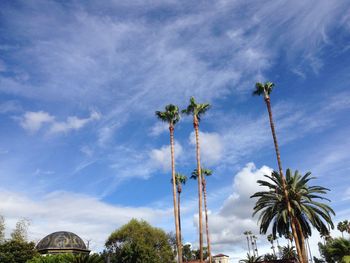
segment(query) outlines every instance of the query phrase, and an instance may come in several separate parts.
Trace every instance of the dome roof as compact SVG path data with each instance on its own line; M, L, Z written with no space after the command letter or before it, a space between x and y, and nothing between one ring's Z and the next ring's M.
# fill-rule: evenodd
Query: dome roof
M60 232L55 232L50 234L45 237L37 244L36 248L39 252L43 252L51 250L70 250L87 252L88 251L84 242L79 236L71 232L63 231L58 231Z

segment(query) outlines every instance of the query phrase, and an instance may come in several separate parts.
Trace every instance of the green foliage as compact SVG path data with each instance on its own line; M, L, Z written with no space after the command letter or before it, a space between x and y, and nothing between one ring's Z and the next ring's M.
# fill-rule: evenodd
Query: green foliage
M287 169L286 176L286 184L288 195L292 210L292 214L296 220L300 223L303 234L306 237L311 235L311 228L310 224L320 232L328 229L328 226L334 227L331 219L331 215L335 212L327 205L316 200L329 200L321 195L327 193L328 189L320 186L309 186L308 183L314 177L310 177L311 173L308 173L302 176L297 171L293 174L290 169ZM260 233L265 234L272 224L272 233L275 237L277 233L282 236L290 232L290 221L282 185L282 178L279 173L274 171L271 175L264 175L270 180L258 180L259 185L269 189L266 191L258 192L251 196L251 198L259 198L256 203L253 215L260 213L259 219L260 225Z
M15 228L11 234L11 239L20 242L26 242L27 240L27 233L30 223L28 219L22 218L24 219L20 219L16 224L16 226Z
M205 114L207 110L209 110L211 106L207 103L202 104L196 103L196 102L193 96L190 99L190 103L186 109L182 110L182 112L183 114L195 116L197 118L198 122L201 120L201 116Z
M169 124L172 128L180 119L179 109L176 105L170 104L165 107L165 112L157 111L155 113L158 119Z
M338 223L337 228L342 234L343 237L343 232L346 231L344 232L349 232L350 234L350 224L348 220L344 220L344 221Z
M282 247L282 259L297 259L297 254L294 248L294 246L290 246L289 245Z
M273 254L268 253L264 255L264 261L270 261L277 260L277 256Z
M275 85L274 83L270 82L261 83L257 82L255 86L255 90L253 91L253 95L256 96L264 95L265 98L268 98L272 91Z
M29 263L103 263L104 261L101 255L95 254L90 255L86 254L75 254L77 255L69 254L60 254L56 255L38 256L26 262Z
M239 263L256 263L262 261L262 256L258 256L258 257L254 255L250 256L247 252L247 257L248 258L239 260Z
M154 228L145 221L141 220L132 219L129 223L114 231L109 237L106 243L107 251L114 256L113 262L118 263L140 263L144 262L153 263L166 263L173 262L174 256L167 234L162 230L158 228Z
M325 244L319 243L319 250L323 258L329 263L337 262L341 262L344 256L350 255L350 240L342 238L336 238L329 241Z
M3 216L1 214L0 217L0 244L4 242L5 240L5 221Z
M34 242L26 242L14 240L10 240L0 244L0 262L3 263L25 263L26 261L31 259L38 254L35 249L35 245Z

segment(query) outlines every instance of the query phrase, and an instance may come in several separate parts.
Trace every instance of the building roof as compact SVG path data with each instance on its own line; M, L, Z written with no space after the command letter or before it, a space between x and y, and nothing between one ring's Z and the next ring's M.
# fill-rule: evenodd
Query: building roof
M77 235L71 232L63 231L58 231L60 232L55 232L50 234L45 237L37 244L36 248L39 252L46 253L47 251L56 250L65 250L65 251L69 250L76 251L87 252L89 251L86 246L83 240Z
M212 257L215 257L213 258L218 257L230 257L227 255L222 254L218 254Z

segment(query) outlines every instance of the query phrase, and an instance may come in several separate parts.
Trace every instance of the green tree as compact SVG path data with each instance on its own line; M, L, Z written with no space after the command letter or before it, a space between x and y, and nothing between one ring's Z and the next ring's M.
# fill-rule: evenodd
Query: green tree
M205 215L206 230L207 244L208 253L209 259L209 263L211 263L212 262L211 253L210 239L209 230L208 216L207 201L206 179L207 176L211 176L212 174L212 170L201 167L202 183L202 188L204 201ZM192 179L198 180L198 170L196 169L192 172L191 176L191 180Z
M174 126L178 123L180 119L179 108L172 104L170 104L165 107L165 112L160 111L156 111L155 113L158 119L164 122L168 123L169 127L170 135L171 157L171 164L172 178L171 176L172 182L174 215L176 238L177 242L178 262L182 263L182 246L180 236L179 223L179 219L177 203L176 196L176 190L175 169L175 165L174 142Z
M0 262L3 263L25 263L26 261L31 259L38 254L35 249L35 245L34 242L27 242L15 240L8 240L1 244L0 245Z
M15 228L12 232L11 235L11 239L15 241L22 242L26 242L27 240L27 233L30 223L28 219L22 218L16 223L16 227Z
M343 239L344 237L344 236L343 232L347 232L350 226L349 221L347 220L345 220L340 222L337 224L337 228L342 234Z
M331 240L325 244L319 243L319 251L323 258L325 258L326 262L330 263L337 262L341 262L344 256L350 255L350 240L342 238L336 238L332 240Z
M182 186L186 184L187 180L187 176L184 175L176 172L175 177L177 189L177 198L178 212L179 230L179 237L182 244L182 239L181 222L181 217L180 204L181 200Z
M282 247L282 259L286 260L289 259L296 259L297 257L297 256L294 246L290 246L289 245Z
M4 242L5 240L5 220L3 216L1 214L0 217L0 244Z
M279 170L282 180L282 186L284 198L287 208L288 216L290 219L290 223L296 247L300 262L303 262L303 259L301 257L302 253L298 238L296 227L292 218L292 211L291 204L288 198L288 193L282 167L281 159L275 129L272 112L270 99L270 95L275 85L274 83L270 82L261 83L257 82L255 86L255 90L253 92L253 96L259 96L263 95L265 103L267 107L269 118L271 131L273 139Z
M190 103L185 110L182 111L184 114L193 116L193 124L195 132L196 150L197 167L198 173L198 189L199 223L199 240L200 258L200 262L203 262L203 240L202 217L202 182L200 158L200 154L199 131L199 123L203 114L205 114L210 107L210 104L206 103L202 104L196 103L194 97L190 97Z
M191 244L185 244L183 247L183 257L185 262L187 262L193 259L194 259L191 247Z
M247 257L248 258L239 260L239 263L256 263L262 261L262 256L258 256L254 255L250 256L251 255L247 254Z
M106 247L110 253L115 255L115 263L141 263L145 262L150 263L166 263L173 262L174 258L171 246L170 246L167 234L161 229L153 227L145 221L141 220L132 219L129 223L116 230L111 234L106 242Z
M54 255L38 256L26 262L29 263L105 263L101 255L95 254L90 255L88 254L75 254L77 255L69 254L57 254L59 255Z
M307 259L304 239L311 235L311 225L316 228L319 232L323 231L329 227L334 227L332 222L331 215L335 213L329 206L316 200L329 200L321 195L327 193L328 189L320 186L309 186L308 183L314 177L310 177L311 173L306 173L303 177L297 171L293 174L290 169L287 169L286 176L286 182L289 196L288 197L292 205L292 220L298 229L297 236L299 242L303 248L302 252L303 260ZM283 180L278 172L273 172L271 176L265 175L269 180L258 180L259 185L269 189L266 191L258 192L251 196L251 198L259 198L256 203L253 215L260 213L259 219L260 225L260 233L265 234L272 224L272 233L275 237L277 233L281 236L289 233L290 225L290 220L288 220L288 211L284 197L282 182Z

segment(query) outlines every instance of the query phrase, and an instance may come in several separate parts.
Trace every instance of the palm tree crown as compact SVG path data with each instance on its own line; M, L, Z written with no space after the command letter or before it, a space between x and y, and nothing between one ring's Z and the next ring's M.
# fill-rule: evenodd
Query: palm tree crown
M296 171L293 176L291 170L287 169L286 176L286 182L288 191L288 195L292 208L292 220L296 221L300 226L304 237L311 236L311 230L310 224L320 232L328 229L328 225L333 228L334 226L330 215L335 213L328 205L314 200L330 200L320 195L326 193L329 189L319 186L308 186L308 182L314 177L310 177L311 173L306 173L303 177ZM259 220L260 224L260 232L265 234L272 223L272 235L276 236L277 232L281 236L289 233L290 221L288 217L288 213L282 187L282 179L278 172L273 172L271 176L265 175L270 181L260 180L257 181L260 185L268 188L270 190L255 193L251 198L255 197L259 198L254 208L254 215L260 212Z
M188 180L187 176L184 175L180 173L176 173L175 176L175 181L177 188L178 193L181 193L182 191L182 185L186 184L187 180Z
M260 96L260 95L264 95L265 99L268 98L273 89L275 85L274 83L268 81L268 82L263 83L257 82L255 86L255 90L253 91L253 95Z
M210 108L210 104L207 103L199 104L196 103L194 97L191 97L190 99L190 103L186 109L182 110L182 113L188 115L195 115L199 122L201 117L207 110L211 109Z
M158 111L155 112L156 115L161 121L169 123L169 124L172 128L180 119L179 109L176 105L170 104L165 107L165 111L164 112Z
M213 171L212 173L212 170L208 169L202 167L201 169L201 173L202 177L204 176L208 176L212 175ZM194 179L196 180L198 176L198 170L196 169L191 173L191 177L189 178Z

